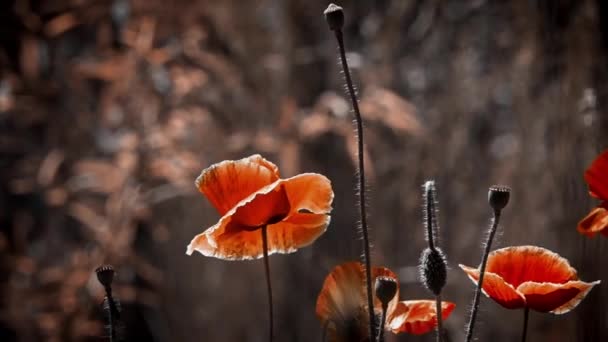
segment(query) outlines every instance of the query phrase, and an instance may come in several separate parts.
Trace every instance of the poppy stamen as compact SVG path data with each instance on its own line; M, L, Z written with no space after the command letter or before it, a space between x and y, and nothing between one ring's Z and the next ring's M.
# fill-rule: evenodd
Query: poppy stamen
M346 57L342 29L344 22L344 13L342 8L332 3L327 8L324 12L325 17L330 29L334 32L338 44L341 63L354 112L357 126L358 160L358 185L359 209L363 242L365 267L367 296L369 320L369 337L371 341L375 335L373 323L374 319L371 268L370 245L368 234L365 193L364 145L363 126L362 119L358 104L358 100L355 92Z
M486 267L489 254L490 254L491 246L500 218L502 210L508 203L510 195L510 188L505 186L498 186L496 185L489 188L488 197L488 201L493 210L493 216L492 223L490 227L488 237L485 243L485 248L480 267L480 273L474 297L473 307L468 325L467 332L466 341L470 342L472 338L476 316L478 310Z
M263 254L264 263L265 271L265 275L267 286L268 305L269 311L269 341L272 342L273 340L273 307L272 290L270 274L270 270L268 254L268 245L267 230L267 226L263 226L261 229L262 234Z

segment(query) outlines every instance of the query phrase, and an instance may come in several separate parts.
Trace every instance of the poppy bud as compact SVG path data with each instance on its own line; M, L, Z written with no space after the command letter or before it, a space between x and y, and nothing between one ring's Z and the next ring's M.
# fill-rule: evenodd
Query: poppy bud
M109 288L112 284L115 273L114 268L110 265L102 265L95 270L98 280L105 288Z
M509 187L501 185L494 185L489 188L488 197L488 201L491 207L496 211L501 211L508 204L510 196L511 189Z
M342 7L336 5L331 3L324 12L325 18L328 24L330 29L334 31L341 30L344 24L344 13Z
M393 299L397 291L397 282L395 278L389 277L381 276L376 278L375 283L375 289L376 297L379 299L383 306L387 306L389 302Z
M426 248L423 252L420 259L420 274L421 280L425 287L431 292L436 295L440 294L442 289L446 283L447 275L447 268L445 255L443 253L439 248Z

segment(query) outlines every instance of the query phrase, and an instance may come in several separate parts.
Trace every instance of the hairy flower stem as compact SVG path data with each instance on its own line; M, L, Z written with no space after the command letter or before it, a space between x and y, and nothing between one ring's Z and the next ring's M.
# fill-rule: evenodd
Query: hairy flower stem
M436 341L438 342L442 342L443 338L443 325L442 310L441 295L439 294L440 295L436 295L436 308L437 326L437 330Z
M430 250L434 251L436 250L434 238L435 238L437 228L436 221L435 195L434 190L434 181L430 181L425 184L426 216L425 218L426 222L427 241ZM439 342L443 341L443 328L441 295L440 291L435 295L436 301L437 330L436 341Z
M522 332L522 336L521 341L524 342L526 341L527 332L529 313L529 309L527 306L524 310L523 328Z
M268 254L267 227L268 226L263 226L261 229L262 233L263 253L264 262L265 270L265 274L267 286L267 290L269 313L269 341L272 342L273 340L273 309L272 290L270 274L270 270Z
M473 306L467 330L466 341L469 342L472 340L474 326L479 305L481 293L487 261L490 252L493 239L499 223L501 212L500 210L494 210L494 215L492 225L489 233L488 238L485 244L485 248L481 263L480 270L479 278L475 293L474 298Z
M384 342L384 334L386 319L387 312L388 306L387 304L383 304L382 307L381 325L379 327L378 337L377 342Z
M367 218L366 214L365 183L364 154L364 138L363 125L357 99L351 78L348 65L346 58L342 31L337 29L334 32L338 43L340 54L340 58L346 81L347 86L353 106L357 126L358 146L358 183L359 209L363 239L366 279L367 296L369 319L370 340L373 340L374 332L374 310L372 289L371 268L370 246L368 233Z

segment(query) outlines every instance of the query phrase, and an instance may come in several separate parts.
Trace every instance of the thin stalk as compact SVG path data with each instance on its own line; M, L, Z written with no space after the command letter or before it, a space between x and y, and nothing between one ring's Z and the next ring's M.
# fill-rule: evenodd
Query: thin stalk
M387 305L383 305L382 308L382 312L380 329L379 329L377 342L384 342L384 333L386 320L387 308L388 307Z
M487 261L491 248L491 246L499 221L501 213L499 210L494 210L494 215L492 224L488 238L485 244L485 248L481 263L480 272L479 278L474 298L473 307L470 318L467 330L466 341L469 342L471 341L473 334L474 326L479 305L481 293Z
M439 294L440 295L436 295L436 306L437 326L437 330L436 341L438 342L442 342L443 338L443 325L442 310L441 295Z
M529 313L529 309L527 306L524 310L524 314L522 336L521 341L524 342L526 341L527 332Z
M435 212L433 192L429 190L426 195L426 214L427 238L429 247L431 250L435 250L434 239L434 235L433 216Z
M323 326L322 337L321 341L324 342L326 342L327 336L327 332L329 324L329 321L326 321Z
M366 278L367 299L368 305L370 340L373 340L374 332L374 310L372 289L371 268L370 246L368 232L366 209L365 205L366 201L365 196L365 180L364 157L364 138L363 125L357 99L351 78L344 47L343 35L341 30L334 30L335 35L338 43L340 54L340 58L352 104L354 111L357 125L358 159L358 185L359 207L360 216L363 239L364 255Z
M269 341L272 342L273 340L273 309L272 290L270 274L270 270L268 254L267 227L268 226L263 226L261 229L262 233L263 253L264 262L265 270L265 274L267 286L267 290L269 313Z
M114 341L115 330L114 329L114 323L112 313L113 309L112 304L111 290L106 289L107 295L106 294L106 299L108 306L107 313L109 324L108 323L109 337L109 341L112 342Z

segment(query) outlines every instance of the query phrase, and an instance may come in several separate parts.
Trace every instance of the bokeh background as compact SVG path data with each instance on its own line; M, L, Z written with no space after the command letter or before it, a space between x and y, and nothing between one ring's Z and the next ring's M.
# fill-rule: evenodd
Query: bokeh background
M178 0L3 0L0 9L0 341L103 341L102 289L92 273L99 264L112 263L118 272L114 291L121 302L129 341L267 341L266 292L262 261L228 262L184 253L190 238L217 221L218 215L192 184L201 170L213 163L260 153L278 164L284 177L307 171L324 173L332 180L336 196L330 229L312 245L293 254L271 256L278 341L320 341L321 330L313 309L325 275L336 265L361 255L355 192L355 144L350 106L344 93L335 41L321 14L328 2L315 0L204 1ZM568 258L584 280L608 280L606 238L587 239L576 232L576 223L596 204L588 195L582 174L596 154L608 146L608 4L601 0L470 1L450 0L339 1L346 11L345 39L366 125L369 205L374 264L388 266L400 275L402 299L430 298L417 280L416 263L424 245L420 189L426 179L437 180L442 243L452 265L444 297L458 306L446 323L452 341L462 340L474 287L456 265L478 265L484 231L491 220L486 188L494 183L509 184L514 190L494 247L529 244L547 247ZM601 284L573 312L560 316L531 313L529 341L601 341L608 338L608 284ZM522 312L505 310L484 297L477 327L478 341L511 341L519 339ZM388 341L432 341L433 335L392 337Z

